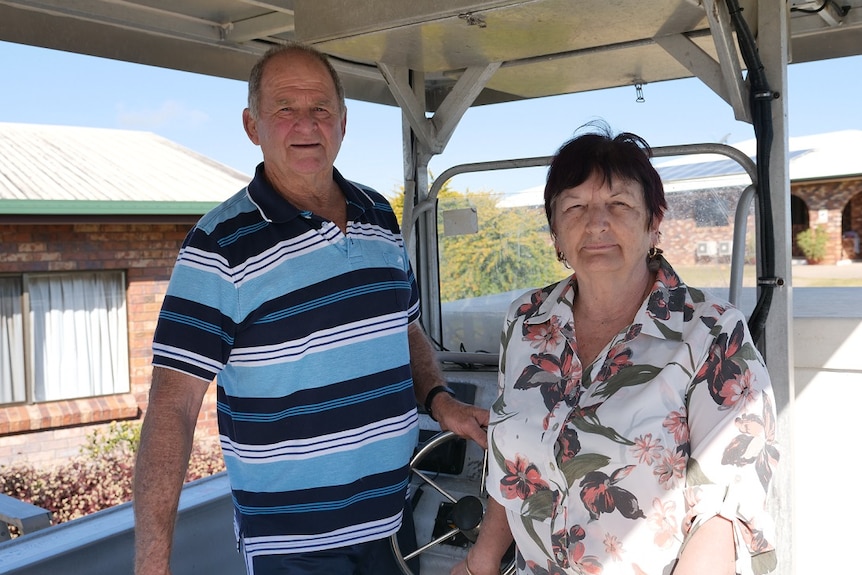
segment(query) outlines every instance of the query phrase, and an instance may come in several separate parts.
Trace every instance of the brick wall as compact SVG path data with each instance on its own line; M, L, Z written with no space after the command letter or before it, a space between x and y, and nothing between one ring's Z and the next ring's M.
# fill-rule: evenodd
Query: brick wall
M810 227L823 226L829 234L830 239L827 248L827 254L822 263L833 264L847 257L843 252L842 234L845 229L852 229L862 237L862 179L846 179L842 180L808 183L791 183L791 193L804 201L808 210ZM844 221L843 214L849 204L850 221Z
M662 234L659 246L663 249L668 260L673 265L691 265L697 263L728 263L730 259L728 255L717 253L706 255L698 252L699 244L708 243L717 250L720 243L733 241L733 222L737 203L743 187L729 187L716 189L672 192L667 194L668 208L661 226ZM714 222L697 221L696 216L698 203L704 201L722 202L726 209L726 225L707 225ZM748 217L747 244L753 246L754 223L753 214Z
M849 255L846 251L842 237L845 231L854 230L862 239L862 178L812 183L791 183L791 194L802 200L802 209L807 210L808 225L793 225L791 230L792 252L794 257L803 257L801 252L796 246L795 235L808 227L824 226L830 235L827 254L822 263L833 264L842 259L860 258L862 254ZM715 261L727 261L724 257L712 258L697 257L697 247L700 242L717 242L733 240L733 229L729 226L697 225L695 219L695 204L706 196L725 201L731 208L728 219L732 223L735 208L743 188L717 188L717 189L668 193L669 207L661 227L662 235L660 245L672 264L685 265ZM752 210L748 218L746 240L746 253L748 258L755 258L754 247L755 224Z
M151 371L151 341L157 318L177 252L192 222L181 224L0 224L0 273L19 273L49 271L124 270L126 274L130 384L130 393L103 397L0 407L0 465L20 461L46 465L77 453L86 435L97 428L104 429L111 420L139 420L146 410ZM215 385L211 385L198 422L198 433L209 438L217 435L215 409Z

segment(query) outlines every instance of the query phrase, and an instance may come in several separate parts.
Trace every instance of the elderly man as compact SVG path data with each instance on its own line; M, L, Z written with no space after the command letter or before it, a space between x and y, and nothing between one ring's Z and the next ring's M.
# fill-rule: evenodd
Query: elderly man
M416 402L424 403L441 425L484 446L488 412L457 401L445 384L426 336L419 325L419 293L392 209L380 193L346 180L333 166L346 130L346 110L341 82L326 58L309 47L293 44L269 50L252 69L243 123L250 140L261 147L263 158L250 185L203 217L186 238L177 260L154 335L153 379L135 474L136 575L167 575L178 500L192 444L195 423L208 385L218 375L218 420L222 447L235 501L235 527L249 575L284 573L398 573L387 540L401 526L408 479L408 464L418 437Z

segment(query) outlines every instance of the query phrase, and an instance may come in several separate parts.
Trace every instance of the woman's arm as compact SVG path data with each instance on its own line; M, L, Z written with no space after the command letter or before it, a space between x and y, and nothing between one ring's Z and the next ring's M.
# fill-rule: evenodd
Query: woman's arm
M477 542L469 550L466 561L459 563L452 568L449 575L500 575L500 562L513 540L504 508L492 498L489 497L486 512L481 525Z
M733 537L733 527L731 521L719 516L714 516L702 524L692 535L685 545L672 575L732 575L736 574L735 563L735 553Z

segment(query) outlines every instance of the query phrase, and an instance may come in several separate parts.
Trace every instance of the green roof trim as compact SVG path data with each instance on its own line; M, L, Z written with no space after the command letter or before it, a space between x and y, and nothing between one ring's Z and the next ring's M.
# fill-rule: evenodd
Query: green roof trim
M123 201L101 200L34 200L0 199L0 215L160 215L202 215L221 203L216 201Z

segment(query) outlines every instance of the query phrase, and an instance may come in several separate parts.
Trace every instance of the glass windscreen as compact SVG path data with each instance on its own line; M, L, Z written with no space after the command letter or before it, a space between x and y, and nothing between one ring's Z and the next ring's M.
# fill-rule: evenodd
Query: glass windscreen
M455 176L442 187L438 196L437 213L442 340L443 349L450 351L497 353L505 314L512 301L521 294L568 277L573 272L557 260L544 209L544 172L537 171L536 185L515 193L503 194L488 190L473 191L458 182L463 176ZM715 179L698 181L688 179L665 181L668 208L661 226L661 246L665 256L686 284L708 290L728 301L733 294L736 305L750 316L756 302L755 227L753 204L743 192L750 183L742 179L719 181ZM731 294L731 264L735 248L743 251L736 257L741 263L741 289ZM734 235L734 222L741 197L747 206L739 210L745 236ZM741 236L743 245L735 246Z

